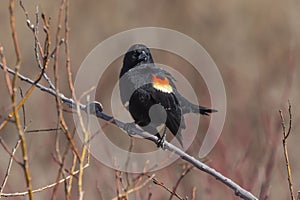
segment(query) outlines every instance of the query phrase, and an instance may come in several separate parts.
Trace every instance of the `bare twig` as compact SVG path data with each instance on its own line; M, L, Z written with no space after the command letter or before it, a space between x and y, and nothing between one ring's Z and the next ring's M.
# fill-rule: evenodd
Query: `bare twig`
M56 177L56 181L59 181L60 177L60 176L62 173L64 163L62 163L61 154L60 156L59 140L59 132L56 132L55 137L55 148L56 158L53 154L52 156L53 158L59 166L59 168L58 173ZM56 186L54 186L51 196L51 200L55 199L58 186L57 184ZM57 126L59 126L58 124Z
M66 157L71 146L72 145L68 142L65 148L65 150L62 156L60 154L59 145L58 140L59 142L59 137L56 137L56 154L59 160L58 165L59 163L59 168L56 180L58 182L60 178L61 175L65 176L64 173L64 165ZM58 185L56 185L53 190L51 199L55 199L55 197ZM66 185L65 190L65 191L67 195L68 182L65 182ZM73 134L74 135L75 131ZM74 172L74 169L73 170ZM72 171L71 172L72 174Z
M79 170L76 171L70 175L65 178L62 179L57 182L55 182L51 184L45 186L41 188L33 190L32 193L37 193L48 189L53 187L58 184L62 183L68 180L75 175L79 173ZM0 193L0 197L10 197L23 196L28 195L28 191L23 192L9 193ZM87 168L89 166L88 162L84 167L85 168Z
M173 198L174 194L176 194L176 191L179 185L182 180L191 170L191 168L192 170L194 166L188 166L182 173L180 177L177 182L176 181L175 187L174 187L169 199L170 200Z
M66 62L65 64L67 69L68 74L68 78L69 84L68 84L72 94L72 96L76 103L76 105L78 105L77 100L75 93L72 77L72 73L70 63L69 42L69 29L70 31L69 24L69 2L70 1L66 0L61 2L61 8L59 13L59 17L61 17L62 9L64 5L65 9L65 38L64 42L65 46ZM87 153L89 153L88 147L89 131L89 124L87 124L87 130L83 123L79 106L76 106L77 114L79 117L81 128L84 134L84 141L83 143L81 156L79 160L79 172L78 181L79 199L83 199L83 194L84 194L82 185L83 183L83 169L85 158Z
M289 128L287 133L285 137L286 138L288 138L290 134L292 127L292 109L291 111L292 108L290 102L291 101L288 101L289 107L288 106L289 118Z
M21 166L23 166L23 164L11 151L8 146L2 138L1 136L0 138L0 143L4 149L10 156L12 158L16 161L15 162Z
M62 21L62 17L63 9L65 6L66 1L64 0L62 0L60 6L58 14L58 19L56 35L55 43L54 60L54 67L53 65L54 70L55 88L55 93L58 94L59 92L59 83L58 78L59 80L58 69L58 59L59 55L60 37L60 33ZM60 99L56 94L55 97L57 108L58 113L59 123L63 129L63 131L65 134L72 147L72 149L80 161L80 156L78 151L75 145L70 133L68 129L68 127L64 119Z
M195 200L196 198L196 192L197 188L195 187L193 187L191 200Z
M1 186L0 187L0 194L2 193L5 186L7 182L8 178L10 174L10 171L12 166L13 156L14 156L17 149L20 143L20 140L18 140L12 151L12 156L10 158L7 169L6 168L6 173L3 181Z
M11 97L12 94L12 87L8 72L7 73L6 66L7 68L6 63L6 59L4 55L4 49L1 43L0 44L0 52L1 62L3 63L4 73L5 78L6 82L6 86L7 86L9 94L10 94Z
M73 176L69 179L68 186L66 194L66 199L69 200L71 197L71 193L70 195L72 187ZM77 158L75 154L74 153L73 151L73 160L71 168L71 174L73 174L75 170Z
M30 174L28 158L27 147L25 135L22 127L20 122L16 98L17 84L17 79L18 79L17 75L19 71L21 64L21 55L18 42L16 29L15 27L14 6L14 0L11 0L9 8L10 12L10 18L12 33L14 44L16 54L17 58L17 62L15 67L15 71L16 73L13 78L12 87L12 93L11 97L13 105L13 110L15 119L15 123L19 133L19 137L21 142L21 146L23 159L23 168L27 187L29 196L29 199L33 200L32 185L31 178Z
M127 195L134 192L139 190L148 184L152 179L153 177L154 179L155 174L154 174L151 176L142 183L137 186L136 186L133 188L127 191L126 192Z
M102 195L101 189L98 183L97 184L97 191L99 195L100 200L104 200L103 193Z
M83 193L84 195L83 186L83 167L85 159L87 152L89 155L89 145L88 147L89 134L90 130L89 129L89 118L88 116L87 129L84 123L81 115L81 111L79 106L78 103L76 107L77 109L77 113L82 131L84 135L82 150L81 156L79 162L79 169L78 182L79 198L80 200L83 199ZM89 110L87 110L88 112L89 115Z
M292 183L292 177L290 163L288 155L287 143L287 139L289 136L291 131L292 125L292 113L291 106L290 102L288 102L289 108L288 106L289 118L289 124L288 131L286 131L286 127L284 118L282 112L282 110L279 110L279 114L280 114L282 128L283 134L283 141L282 139L284 154L285 158L285 162L287 170L288 180L289 188L290 192L291 200L295 200Z
M148 197L147 199L150 200L152 196L152 194L153 193L149 192Z
M43 132L58 131L62 129L60 128L48 128L44 129L40 129L30 130L26 131L26 133L38 133Z
M17 75L19 79L28 83L32 85L32 87L36 87L40 89L40 90L48 93L54 96L59 96L60 99L71 107L74 108L76 107L75 103L73 99L68 98L61 93L56 93L55 90L46 87L39 83L38 83L40 79L41 76L39 75L36 81L33 80L27 77L22 75L19 72L18 74L13 70L7 67L7 72L13 75L17 74ZM4 121L8 121L13 117L13 113L10 113L9 117ZM0 63L0 68L4 69L4 67L2 63ZM80 105L83 110L86 106L84 105ZM26 98L27 93L32 90L29 89L26 94L24 98ZM21 107L21 105L23 102L21 100L19 107ZM1 131L3 122L0 126L0 129Z
M12 35L15 51L17 59L16 64L16 66L19 66L21 63L21 56L18 40L15 24L14 7L14 1L12 0L10 0L9 10L10 16L10 24L12 31Z
M35 19L35 25L30 21L28 13L24 6L22 1L20 1L20 6L23 10L26 18L26 23L28 27L32 32L34 37L34 42L35 60L37 61L38 67L42 70L44 69L42 68L47 68L49 59L48 54L49 56L50 38L49 32L48 30L49 28L47 20L45 19L43 14L42 13L42 17L44 21L44 31L46 35L45 39L44 52L38 37L39 29L39 13L38 6L36 6ZM43 76L47 82L48 82L51 89L55 89L55 88L49 77L48 77L46 73L43 73ZM40 54L43 59L41 63Z
M117 199L121 199L120 195L121 197L120 192L121 190L119 182L121 182L119 180L121 179L120 172L117 170L115 170L115 179L116 189Z
M129 194L139 190L149 183L154 177L154 173L153 175L148 177L148 179L147 179L141 184L125 192L120 194L121 193L117 193L117 196L112 199L114 200L123 199L127 199L128 195Z
M71 60L70 60L69 43L69 34L70 30L69 25L69 2L70 1L66 0L65 13L65 46L66 62L66 66L68 74L68 78L70 90L72 94L73 99L76 101L77 101L74 88L72 77L71 65L70 64Z
M7 72L13 74L14 76L13 81L14 83L17 79L15 78L19 77L22 81L22 77L31 83L31 86L26 93L24 97L18 104L16 107L16 108L18 111L21 107L26 101L33 91L37 85L39 85L38 83L41 79L42 78L44 73L47 66L46 64L44 68L43 68L41 72L38 76L36 80L34 81L26 77L21 76L19 73L18 73L21 62L21 60L18 60L17 63L15 70L14 70L7 68ZM0 130L2 130L15 114L15 110L8 115L8 116L0 125ZM4 66L1 62L0 65L1 68L5 68L7 66ZM13 32L15 32L15 29L13 29L14 26L12 24L12 28ZM19 59L21 58L20 55L19 56L17 59ZM18 49L18 44L17 47L14 48ZM13 21L14 23L14 20L10 20ZM55 93L54 89L53 92ZM16 44L18 43L16 42L15 42ZM14 35L16 34L12 34Z
M133 137L130 137L130 144L128 150L128 154L125 164L125 169L127 170L129 165L130 157L130 153L131 155L134 145L134 141ZM129 174L126 170L125 175L126 180L127 184L126 189L127 191L130 186L129 175Z
M26 117L25 106L23 103L22 108L23 118L24 132L26 132L25 128L26 129L25 127L27 127L26 122ZM19 87L21 98L24 98L23 92L21 88Z
M144 175L145 176L149 178L150 176L147 171L147 167L149 163L150 162L146 161L144 167L143 172L139 174L135 177L130 180L129 181L129 175L126 171L125 174L127 180L128 179L127 181L126 179L127 184L126 188L125 186L125 189L123 185L124 191L125 192L121 195L124 197L127 197L129 193L127 192L132 191L130 188L133 184L135 186L132 188L139 187L142 183ZM120 181L122 184L122 177L120 177ZM154 175L153 176L154 178Z
M176 196L178 199L183 200L183 198L175 192L174 192L169 188L167 186L166 187L164 183L160 181L156 178L152 178L152 182L155 184L160 186L166 190L171 194L174 196Z
M37 62L38 66L41 70L46 67L48 58L46 57L45 56L44 52L38 37L39 29L39 13L38 6L36 6L35 19L36 22L35 25L30 21L28 13L24 6L22 1L20 1L20 6L23 10L26 18L26 23L28 27L32 32L34 36L34 42L35 58ZM43 73L43 76L45 79L49 84L50 88L55 89L55 88L49 77L48 77L46 73ZM45 47L45 48L49 46L49 44L46 44L50 42L48 39L49 39L49 32L47 31L45 31L46 36ZM40 56L40 54L43 59L43 62L41 62ZM46 30L48 28L46 24L45 26Z

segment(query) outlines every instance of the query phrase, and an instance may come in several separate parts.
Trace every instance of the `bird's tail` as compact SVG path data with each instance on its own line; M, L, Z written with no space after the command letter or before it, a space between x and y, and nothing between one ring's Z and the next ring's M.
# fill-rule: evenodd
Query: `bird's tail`
M180 102L183 114L190 113L199 113L203 115L209 115L211 113L217 112L217 110L215 109L208 108L198 105L192 103L186 99L178 93L177 96Z
M194 113L199 113L203 115L209 115L210 113L217 112L217 110L209 108L204 107L199 105L191 104L191 112Z

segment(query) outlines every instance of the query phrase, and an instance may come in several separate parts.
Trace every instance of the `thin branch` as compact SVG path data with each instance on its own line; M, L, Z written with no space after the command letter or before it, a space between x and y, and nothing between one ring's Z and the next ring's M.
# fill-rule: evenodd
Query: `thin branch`
M67 69L68 75L69 86L72 94L72 96L76 103L77 106L77 101L78 103L75 93L74 85L73 84L71 68L70 63L69 42L69 29L70 31L69 24L69 0L64 0L66 1L62 1L60 10L59 14L59 18L61 17L62 11L63 13L62 8L65 7L65 40L64 42L65 46L66 62L65 64ZM79 117L81 128L84 134L84 140L82 148L81 158L79 160L79 168L78 185L79 199L83 199L83 195L84 193L82 185L83 183L83 169L85 158L87 153L89 153L88 147L89 131L89 123L87 129L85 127L81 116L80 107L76 106L77 114Z
M140 184L141 186L143 179L143 177L146 176L149 178L150 176L147 172L147 170L146 170L149 163L150 162L146 161L144 167L143 172L138 174L139 175L135 177L130 180L129 179L129 177L125 177L128 178L128 180L126 180L127 184L127 186L123 189L124 191L123 195L124 197L128 196L128 192L132 190L128 189L133 185L135 186L133 187L139 187ZM125 172L125 176L128 176L129 174ZM121 182L121 179L120 180Z
M141 184L127 191L126 192L127 195L134 192L139 190L148 184L152 179L153 177L154 179L155 174L154 174L147 179Z
M39 129L29 130L25 132L27 133L36 133L43 132L58 131L63 129L60 128L48 128L44 129Z
M79 200L83 199L83 193L84 195L83 186L83 167L86 155L87 154L89 154L89 145L88 147L89 134L90 130L89 129L89 110L87 110L88 112L88 116L87 129L83 121L80 108L78 104L77 103L76 109L77 107L77 113L79 120L82 132L83 132L84 137L83 141L82 150L81 156L79 160L79 167L78 184Z
M17 104L16 100L17 82L17 75L19 71L21 64L21 55L17 38L17 34L15 26L14 7L14 0L11 0L9 8L10 12L10 18L12 33L17 59L17 63L15 67L15 71L16 73L13 78L12 87L12 93L11 98L13 105L13 110L15 119L15 123L19 133L19 137L21 142L21 146L23 159L23 168L27 187L29 196L29 199L31 200L33 199L32 186L31 178L30 174L28 157L28 153L26 139L23 129L20 122Z
M35 25L30 21L28 13L24 6L22 1L20 1L20 6L24 12L26 19L26 23L28 27L32 32L34 37L34 44L35 58L37 62L38 66L41 70L44 68L47 63L48 62L44 62L46 58L47 59L48 59L44 54L43 49L40 42L38 37L39 29L38 30L39 24L39 16L38 18L39 13L38 6L36 6L36 10L35 15L36 22ZM50 87L50 88L55 89L55 88L49 77L48 77L46 73L44 73L43 76L48 83ZM46 40L47 40L49 32L47 30L46 33ZM43 62L42 64L40 57L40 53L43 58ZM45 44L45 47L48 46L49 46L49 44ZM48 43L50 41L46 41L45 43L47 42Z
M233 190L236 195L244 199L251 200L255 200L258 198L228 178L224 176L218 172L214 169L201 162L170 143L165 141L165 146L166 150L173 152L197 168L211 175L220 181ZM40 84L35 84L39 89L52 95L60 97L62 101L67 103L70 107L75 108L76 106L75 102L71 99L64 96L63 94L59 93L56 94L54 90L47 88ZM139 135L140 136L157 144L159 142L159 138L142 130L135 127L132 127L129 131L130 133ZM126 128L124 123L102 112L96 112L96 116L117 126L122 129ZM18 73L18 77L22 80L27 82L31 84L34 83L32 80L19 74ZM78 103L78 106L82 109L86 110L87 106L82 104ZM7 68L8 72L14 74L14 71ZM3 70L3 66L0 62L0 66Z
M115 170L115 178L116 190L117 198L118 200L121 199L120 197L120 193L121 187L120 189L119 179L121 179L119 173L121 173L117 170Z
M2 193L5 186L7 182L8 178L10 174L10 172L12 165L13 162L12 162L14 158L14 156L18 147L19 147L20 141L21 140L18 140L12 151L12 155L10 157L8 165L4 179L1 186L0 187L0 194Z
M149 183L154 177L156 175L152 174L154 175L148 177L148 179L147 179L141 184L129 190L124 193L119 194L118 192L117 195L117 196L113 198L113 200L126 199L127 199L128 194L135 192L139 190Z
M79 170L76 171L70 175L65 178L62 179L57 182L55 182L51 184L47 185L43 187L32 191L32 193L36 193L41 192L45 190L49 189L57 185L58 184L62 183L66 181L75 175L79 173ZM24 196L28 195L28 191L23 192L9 193L0 193L0 197L9 197ZM84 167L85 168L87 168L89 166L88 162Z
M2 138L1 136L0 138L0 143L4 149L10 156L12 158L16 161L15 162L21 166L23 166L23 164L11 151L8 146Z
M129 173L127 172L128 166L129 168L130 155L132 152L134 145L134 141L133 137L130 137L130 144L128 150L128 154L125 164L125 170L126 168L125 174L126 184L127 182L126 190L128 190L129 186L130 188Z
M22 78L27 79L31 84L31 86L27 91L25 95L16 107L16 110L19 110L21 107L26 101L33 91L37 85L39 85L38 83L41 79L46 68L46 65L38 76L36 80L34 81L26 77L21 76L19 73L18 73L21 61L18 61L15 70L14 70L7 68L7 72L12 74L14 75L13 82L14 83L16 83L17 77L22 80ZM0 125L0 130L2 130L15 114L15 110L8 115L8 116ZM0 66L3 70L4 68L4 64L0 63ZM56 94L54 90L52 91Z
M182 173L180 177L177 182L176 181L175 187L174 187L169 199L170 200L173 198L174 194L176 194L176 191L180 183L187 174L192 170L194 166L188 166Z
M97 191L99 195L100 200L104 200L104 198L99 185L97 181Z
M15 24L14 7L14 1L12 0L10 0L9 10L10 16L10 24L12 31L12 35L15 51L17 57L16 66L19 66L21 63L21 56L18 40Z
M62 101L70 106L70 107L75 108L75 103L73 99L68 98L61 93L56 93L55 90L46 87L39 83L38 84L39 80L37 80L35 81L29 78L18 73L17 75L19 79L28 83L38 88L42 91L46 92L54 96L59 96L59 97ZM7 72L13 75L17 74L16 73L15 71L7 67ZM0 63L0 66L3 70L4 68L4 67L2 63ZM85 105L81 105L83 109L84 107L85 109Z
M193 187L191 200L195 200L196 198L196 192L197 188L195 187Z
M54 70L55 88L55 94L58 94L59 92L59 83L58 78L59 80L58 69L58 59L59 55L60 37L60 33L62 21L62 17L63 9L65 6L65 0L62 0L60 6L58 14L58 21L56 35L55 43L54 62L54 67L53 65ZM55 95L54 94L55 97L57 108L59 123L62 127L65 134L69 142L71 143L72 149L75 153L79 160L80 160L80 156L72 138L67 125L65 121L63 116L61 102L59 96Z
M4 73L5 78L6 82L6 86L7 86L9 94L10 94L11 97L12 94L12 87L8 72L7 73L6 66L7 68L6 63L6 59L4 55L4 49L1 43L0 44L0 52L1 62L3 63Z
M61 171L63 171L64 163L62 161L60 153L59 144L59 132L56 132L55 137L55 146L56 158L53 154L52 156L55 161L59 166L58 174L57 174L56 178L56 182L59 181L60 177L63 172ZM51 196L51 200L55 199L58 186L57 184L56 186L54 186Z
M58 182L62 173L63 173L64 163L61 158L59 146L59 134L60 133L56 132L55 137L55 148L56 158L54 155L52 156L55 161L59 166L59 167L56 177L56 182ZM54 186L51 196L51 200L54 199L55 199L56 194L58 186L57 184L56 186ZM70 144L69 142L68 144Z
M288 101L288 105L289 119L289 128L287 133L285 137L286 140L289 136L292 128L292 109L291 111L292 108L290 102L291 101Z
M69 200L70 200L71 196L71 192L72 186L73 176L69 179L68 186L66 194L66 199ZM73 160L71 168L71 174L73 174L76 166L77 157L75 155L73 151Z
M147 199L150 200L152 196L152 194L153 193L149 192L148 197Z
M43 59L43 63L44 61L43 65L45 66L48 66L49 57L50 49L50 38L49 27L50 27L49 23L50 19L48 21L46 18L45 14L43 13L42 12L41 16L43 20L44 25L43 27L44 33L45 31L46 37L44 43L44 49L43 53L40 54L43 55L44 53ZM51 89L56 89L54 88L53 88Z
M287 170L288 181L289 187L290 192L291 200L295 200L293 189L292 180L291 167L288 154L287 143L288 136L290 135L292 124L292 113L291 106L290 102L288 102L289 104L288 110L289 114L289 125L288 132L286 132L286 128L285 121L283 115L282 110L279 110L279 112L281 120L282 129L283 139L282 141L284 153L285 158L285 162Z
M72 74L70 62L71 62L70 58L69 45L69 34L70 30L69 25L69 2L70 1L66 0L65 11L65 46L66 64L66 66L68 74L68 78L70 90L72 94L73 99L77 102L76 95L75 96L75 91L72 78Z
M160 186L166 190L171 194L177 197L178 199L183 200L183 198L177 194L177 193L172 191L171 189L166 186L165 185L164 183L155 178L152 178L152 182L155 184Z
M25 127L27 127L26 122L26 117L25 106L23 103L22 107L23 119L24 131L25 133L27 128ZM19 86L19 90L20 92L21 98L24 98L23 91Z
M64 177L64 164L67 157L66 157L68 153L71 146L72 145L68 142L65 148L63 155L61 157L58 142L58 136L56 139L56 153L59 160L58 159L59 168L56 181L58 182L60 178L61 175L63 174ZM56 192L57 190L57 186L59 185L56 185L53 190L51 199L55 199ZM66 184L65 190L67 194L68 182L65 182ZM75 132L75 130L73 134L74 136ZM72 171L71 172L72 174Z

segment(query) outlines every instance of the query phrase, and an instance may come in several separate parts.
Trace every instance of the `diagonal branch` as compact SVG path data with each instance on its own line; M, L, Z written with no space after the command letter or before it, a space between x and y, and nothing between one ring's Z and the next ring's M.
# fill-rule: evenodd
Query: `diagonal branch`
M166 150L173 152L194 166L202 171L211 175L221 182L223 183L234 191L235 195L247 200L255 200L259 199L251 193L240 186L214 169L201 162L195 158L191 156L177 147L168 142L165 142L165 146ZM71 108L76 108L76 104L74 100L66 97L61 93L55 94L57 93L53 90L33 81L30 79L18 73L18 77L22 80L30 84L35 84L37 88L52 95L57 96L62 99L62 101L68 104ZM126 128L126 124L98 110L96 113L97 117L109 122L113 124L122 129ZM135 127L129 129L130 133L136 134L157 144L159 143L159 138L153 135ZM87 109L87 105L85 105L78 103L79 108L85 110ZM7 67L7 71L12 74L16 73L12 70ZM3 69L2 63L0 63L0 67Z

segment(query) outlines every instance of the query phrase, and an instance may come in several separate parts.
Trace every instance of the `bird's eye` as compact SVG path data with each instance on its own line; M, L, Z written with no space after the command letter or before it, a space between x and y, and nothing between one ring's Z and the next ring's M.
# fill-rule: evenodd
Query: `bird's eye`
M137 59L138 55L137 57L138 53L137 52L133 52L132 57L132 59L135 59L133 60Z

